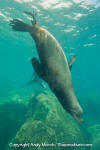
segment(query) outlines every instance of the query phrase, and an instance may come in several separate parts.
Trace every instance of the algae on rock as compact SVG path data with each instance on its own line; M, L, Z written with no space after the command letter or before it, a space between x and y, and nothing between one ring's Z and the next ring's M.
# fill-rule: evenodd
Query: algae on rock
M60 104L54 95L50 92L45 91L44 93L38 93L34 95L30 101L29 105L29 109L27 113L27 118L26 122L25 122L17 133L14 139L13 138L13 143L19 143L17 144L26 143L31 143L35 144L38 143L42 145L41 147L32 146L24 148L25 149L26 150L32 150L36 149L43 150L47 147L43 147L42 143L47 144L55 144L55 146L48 147L48 150L50 149L59 150L70 149L70 150L74 149L75 150L79 150L79 147L68 147L58 146L58 144L56 143L75 144L73 143L85 144L84 135L83 131L82 130L78 124L70 115L70 114L65 111ZM80 147L80 150L84 150L85 148ZM23 149L23 147L20 146L19 148L20 150ZM12 149L14 149L13 146Z
M97 124L88 128L88 132L89 132L91 136L89 137L91 137L91 141L92 145L91 150L100 150L100 124Z

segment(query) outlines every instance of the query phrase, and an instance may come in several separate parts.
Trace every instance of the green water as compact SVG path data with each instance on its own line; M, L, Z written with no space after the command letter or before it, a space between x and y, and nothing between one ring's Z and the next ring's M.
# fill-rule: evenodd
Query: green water
M35 43L28 33L14 32L9 25L9 21L13 18L19 18L30 24L31 18L23 13L24 11L28 11L32 12L34 8L37 13L36 17L38 24L42 26L55 36L61 45L69 61L73 55L76 55L76 61L73 67L71 72L75 90L79 101L84 111L83 115L84 121L82 127L85 131L90 127L98 125L100 130L100 66L100 0L37 0L0 0L0 108L0 123L1 125L0 129L4 132L0 135L1 143L5 141L2 147L2 143L0 150L4 150L9 140L14 137L16 133L23 123L25 119L24 116L26 110L26 106L31 97L32 93L46 90L50 92L48 86L45 82L46 89L43 88L37 83L27 86L27 83L32 79L32 75L35 76L33 69L29 60L31 58L34 56L38 57L36 50ZM15 118L9 120L9 115L13 114L16 118L18 111L22 115L18 115L18 122L13 119ZM20 106L17 106L16 102L22 102ZM8 123L8 127L6 123L6 119L8 119L8 122L12 122L12 124ZM12 128L15 130L6 131ZM14 104L11 104L13 100ZM13 109L15 106L15 112ZM9 101L10 105L8 103Z

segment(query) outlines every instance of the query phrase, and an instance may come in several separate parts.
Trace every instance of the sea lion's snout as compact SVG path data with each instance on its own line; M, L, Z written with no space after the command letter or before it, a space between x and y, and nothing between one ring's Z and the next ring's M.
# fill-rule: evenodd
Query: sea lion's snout
M73 116L75 120L76 120L80 123L82 123L83 122L82 115L81 116L74 114Z
M81 107L80 106L78 107L79 106L75 107L75 108L70 111L72 112L70 112L74 119L78 121L80 123L84 122L83 121L82 117L83 111Z

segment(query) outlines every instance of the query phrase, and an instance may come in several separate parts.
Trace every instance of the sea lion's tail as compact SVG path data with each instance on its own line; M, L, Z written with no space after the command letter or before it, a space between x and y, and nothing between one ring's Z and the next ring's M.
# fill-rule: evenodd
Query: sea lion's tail
M10 21L10 26L12 26L12 29L16 31L29 32L31 31L32 26L26 23L25 23L22 21L18 19L14 19Z

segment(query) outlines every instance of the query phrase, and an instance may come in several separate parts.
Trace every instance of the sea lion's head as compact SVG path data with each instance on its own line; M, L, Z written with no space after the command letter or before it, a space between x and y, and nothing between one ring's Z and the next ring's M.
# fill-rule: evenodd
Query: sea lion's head
M72 117L80 123L83 122L82 116L83 112L83 111L80 105L77 100L76 96L71 95L73 94L71 94L69 98L66 98L66 95L63 94L63 91L62 93L56 90L53 91L61 104L66 111L72 115ZM73 98L73 96L74 97L74 101Z
M73 117L73 118L79 122L79 123L83 122L82 116L83 112L83 111L80 105L78 105L74 106L71 110L70 108L69 112Z

